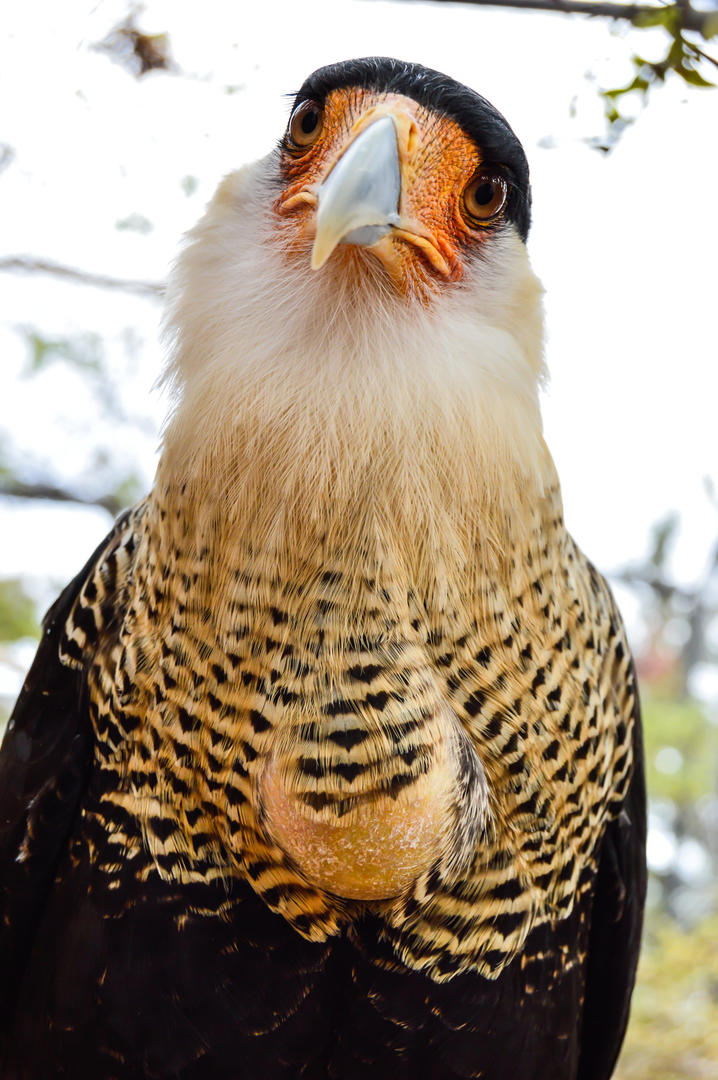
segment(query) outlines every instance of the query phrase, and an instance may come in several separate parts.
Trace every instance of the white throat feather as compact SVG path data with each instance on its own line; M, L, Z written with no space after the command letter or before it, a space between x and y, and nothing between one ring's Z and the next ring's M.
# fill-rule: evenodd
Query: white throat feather
M535 519L536 505L557 480L542 437L537 388L543 373L541 287L531 271L523 242L512 232L493 238L459 284L445 286L429 305L397 294L372 255L355 248L354 273L346 273L347 259L333 259L318 273L309 268L310 239L303 251L290 250L273 208L278 159L273 155L226 178L190 239L172 278L167 328L172 350L165 378L174 392L174 408L166 426L158 482L164 488L184 485L199 531L218 536L219 548L239 540L275 552L287 571L293 554L305 559L307 545L399 560L412 580L467 567L479 549L500 554L510 532Z

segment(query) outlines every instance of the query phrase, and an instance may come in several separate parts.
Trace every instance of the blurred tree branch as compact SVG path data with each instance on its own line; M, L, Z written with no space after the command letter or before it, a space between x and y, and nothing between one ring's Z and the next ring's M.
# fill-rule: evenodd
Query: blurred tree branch
M605 152L610 151L622 133L633 121L633 117L621 111L620 102L625 95L635 94L645 106L650 91L672 74L691 86L707 88L715 85L699 70L702 65L709 64L718 69L718 60L700 46L718 34L718 0L710 0L711 7L697 8L688 0L677 0L673 3L629 4L588 0L430 0L439 4L460 4L478 7L497 7L557 14L571 14L622 21L635 29L661 28L668 38L665 54L655 61L635 53L630 57L635 73L624 86L601 90L608 129L607 136L588 140L595 148Z
M718 540L714 541L703 576L692 586L677 585L671 578L668 566L669 555L680 523L677 514L671 514L653 527L650 552L641 563L624 567L610 576L630 588L646 589L653 595L657 617L652 646L659 645L668 624L676 619L685 621L687 632L680 648L676 650L678 663L676 692L680 698L687 698L690 694L691 676L699 664L718 660L710 646L709 628L718 615L718 605L714 598L715 592L714 583L718 568Z
M0 481L0 497L4 496L34 500L45 500L100 507L108 511L113 517L120 513L127 505L127 501L122 492L88 497L82 496L65 488L46 483L30 483L22 481L12 476L1 476Z
M26 256L7 256L0 258L0 271L10 271L27 273L44 274L67 279L76 283L94 287L120 290L154 298L163 297L165 287L163 283L136 279L123 279L70 267L50 260Z
M718 32L718 10L698 10L686 1L668 5L646 4L627 4L586 0L429 0L434 3L455 4L469 4L474 6L507 7L523 10L532 10L565 14L575 14L623 20L638 26L654 25L677 16L684 30L697 33L707 39Z

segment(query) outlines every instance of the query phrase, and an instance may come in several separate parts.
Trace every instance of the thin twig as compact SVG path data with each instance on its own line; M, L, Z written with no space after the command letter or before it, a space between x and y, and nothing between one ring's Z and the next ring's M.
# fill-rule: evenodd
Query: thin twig
M703 60L709 62L718 68L718 59L706 53L691 41L687 43L692 51Z

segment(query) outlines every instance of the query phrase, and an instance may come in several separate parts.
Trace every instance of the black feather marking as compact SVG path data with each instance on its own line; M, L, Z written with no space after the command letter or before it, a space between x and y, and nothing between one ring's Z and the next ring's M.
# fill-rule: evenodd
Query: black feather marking
M348 729L331 731L327 737L329 740L342 748L349 751L369 737L369 731L363 728L350 728Z

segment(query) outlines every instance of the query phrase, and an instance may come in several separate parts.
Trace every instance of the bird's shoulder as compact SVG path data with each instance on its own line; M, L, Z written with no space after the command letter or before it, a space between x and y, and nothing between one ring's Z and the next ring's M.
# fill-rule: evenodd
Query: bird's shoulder
M49 609L43 621L41 641L8 724L0 751L0 994L0 1017L7 1015L4 1006L12 999L56 866L66 846L90 769L93 736L89 717L85 678L86 656L100 636L101 626L114 619L115 587L123 543L127 548L137 510L125 513Z

